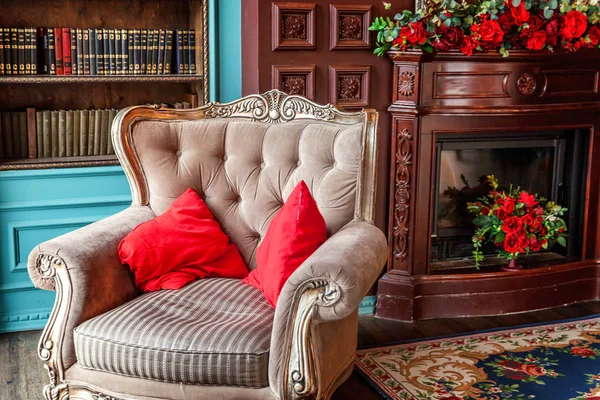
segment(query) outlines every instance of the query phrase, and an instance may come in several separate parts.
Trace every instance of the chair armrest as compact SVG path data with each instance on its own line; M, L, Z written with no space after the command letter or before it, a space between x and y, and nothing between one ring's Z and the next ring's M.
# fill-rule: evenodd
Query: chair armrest
M38 245L29 255L28 266L30 277L36 287L47 290L56 290L57 294L53 310L41 338L38 350L41 358L47 362L47 367L62 380L63 371L75 362L75 356L72 332L74 327L93 317L116 307L134 298L138 293L129 269L121 264L118 255L118 244L134 227L155 217L154 212L147 206L132 206L124 211Z
M311 334L315 324L339 321L349 316L358 309L360 303L377 278L386 260L387 250L387 242L384 234L371 223L363 221L352 221L332 236L292 274L282 289L276 308L271 344L269 374L271 389L282 398L303 398L307 396L316 395L315 362L312 352Z

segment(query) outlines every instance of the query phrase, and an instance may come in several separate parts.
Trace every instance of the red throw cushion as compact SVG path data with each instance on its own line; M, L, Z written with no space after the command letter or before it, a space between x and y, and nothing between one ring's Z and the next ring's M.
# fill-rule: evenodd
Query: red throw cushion
M120 242L118 251L121 262L128 265L135 276L136 285L145 293L162 289L179 289L191 281L207 277L242 278L248 276L248 271L235 245L231 243L205 203L193 189L189 189L176 200L165 213L138 226Z
M253 270L243 282L260 289L272 306L276 306L281 290L289 277L327 238L327 229L326 224L319 210L304 181L301 181L292 192L285 203L272 220L268 228L265 236L258 248L256 258L257 268Z

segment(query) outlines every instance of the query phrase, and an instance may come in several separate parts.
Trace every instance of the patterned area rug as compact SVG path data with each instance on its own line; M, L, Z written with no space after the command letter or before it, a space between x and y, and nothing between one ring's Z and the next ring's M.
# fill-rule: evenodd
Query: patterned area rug
M481 333L361 350L357 352L356 369L388 399L449 400L484 399L488 400L521 399L552 400L600 400L600 314L585 319Z

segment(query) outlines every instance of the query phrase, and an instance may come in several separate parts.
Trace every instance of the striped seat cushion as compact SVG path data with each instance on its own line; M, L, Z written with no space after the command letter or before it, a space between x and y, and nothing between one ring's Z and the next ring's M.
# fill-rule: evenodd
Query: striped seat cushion
M212 278L196 281L179 290L147 293L115 309L85 322L73 330L77 362L84 368L143 378L175 383L259 387L268 387L268 362L274 311L260 291L235 279Z

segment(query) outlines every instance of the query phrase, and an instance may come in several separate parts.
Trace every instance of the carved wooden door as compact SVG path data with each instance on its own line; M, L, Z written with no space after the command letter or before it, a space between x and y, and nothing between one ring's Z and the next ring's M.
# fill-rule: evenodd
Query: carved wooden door
M372 44L376 38L367 29L375 16L392 14L383 8L382 1L347 0L343 3L328 1L308 1L288 2L257 0L242 0L242 90L244 95L266 91L274 87L290 94L303 95L321 104L330 103L337 104L347 110L358 110L362 108L375 108L380 114L379 170L376 224L386 232L389 179L389 147L391 131L391 120L386 108L391 104L392 80L392 63L387 58L379 58L372 54ZM411 1L394 3L399 9L411 6Z

